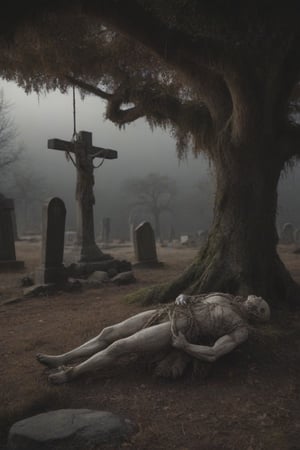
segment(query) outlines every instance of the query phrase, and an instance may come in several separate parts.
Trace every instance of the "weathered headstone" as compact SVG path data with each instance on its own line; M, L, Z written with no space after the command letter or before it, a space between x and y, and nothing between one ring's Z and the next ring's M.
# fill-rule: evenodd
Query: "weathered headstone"
M77 242L77 233L74 231L66 231L65 234L65 245L71 246L76 244Z
M297 229L295 232L295 243L299 245L300 243L300 229Z
M175 238L175 230L173 224L171 224L170 228L169 239L169 243L171 243Z
M100 250L95 241L93 208L95 201L93 192L94 176L93 172L95 167L93 162L95 158L109 159L113 159L117 158L117 151L93 146L92 143L92 133L85 131L80 131L76 140L71 142L58 139L52 139L48 140L48 148L65 151L69 157L71 153L75 154L75 159L74 163L76 168L77 178L76 190L77 212L77 226L78 242L81 247L81 251L80 262L87 262L101 261L112 257L106 255Z
M11 210L12 222L14 238L15 241L19 240L17 225L16 215L15 210L14 200L11 199L13 208Z
M1 193L0 196L0 270L7 270L20 269L24 267L24 261L16 261L15 242L14 229L12 217L12 212L14 208L13 200L5 198Z
M190 239L189 235L181 235L180 238L180 243L183 245L187 245Z
M143 222L136 227L135 231L134 246L135 252L135 256L138 262L138 263L148 265L154 265L158 264L155 239L154 232L150 223L148 222Z
M293 244L294 242L294 226L290 223L285 223L282 228L282 230L280 238L280 243L283 244Z
M36 284L61 283L65 281L65 269L63 263L64 241L65 227L66 209L63 201L59 197L54 197L43 206L42 229L41 266L36 271Z
M102 224L101 231L102 231L101 235L101 239L103 243L108 244L110 239L110 231L111 227L110 222L110 218L108 217L104 217L102 220Z

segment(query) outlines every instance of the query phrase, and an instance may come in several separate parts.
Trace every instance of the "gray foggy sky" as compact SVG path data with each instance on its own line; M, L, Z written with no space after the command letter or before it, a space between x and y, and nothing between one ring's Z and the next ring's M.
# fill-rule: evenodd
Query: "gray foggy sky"
M204 157L195 158L190 154L187 160L179 163L176 155L175 142L168 133L159 129L151 130L144 120L140 119L121 130L103 117L105 102L94 96L88 96L82 101L77 90L76 95L77 112L77 131L84 130L93 132L93 144L118 150L118 160L106 161L95 173L96 211L100 215L112 214L110 209L99 212L109 195L123 195L120 189L122 181L134 176L144 176L152 172L170 176L175 179L181 192L191 193L191 197L197 196L196 184L201 180L210 180L210 172L208 163ZM61 197L69 207L75 196L75 170L71 162L67 162L63 152L47 149L47 139L56 137L70 141L73 131L73 114L72 91L65 95L57 91L44 95L28 94L14 83L1 80L0 88L3 88L5 99L12 104L11 112L19 132L19 141L24 144L30 156L34 157L34 168L41 173L50 187L51 195ZM299 167L281 179L279 191L278 219L279 225L290 220L300 227L300 206L298 200L298 194L300 189L299 176ZM118 207L113 203L112 208ZM203 227L201 223L197 226Z
M147 124L141 119L121 130L103 117L104 109L104 104L102 100L96 97L88 96L82 101L78 92L76 92L77 116L77 131L84 130L92 132L94 145L116 149L118 153L118 160L104 162L103 166L97 171L97 180L111 184L113 180L119 180L134 176L145 175L151 172L156 172L174 177L179 181L184 179L186 183L194 183L202 176L208 173L208 164L202 157L196 159L190 154L187 161L178 162L175 149L175 141L164 131L157 129L152 132ZM55 178L72 176L74 169L71 164L66 161L63 152L47 149L47 140L54 137L71 140L73 131L73 115L72 94L71 89L68 95L55 92L38 96L34 94L27 95L22 88L18 88L14 83L1 81L6 100L12 103L11 111L19 131L19 140L23 142L29 153L33 155L39 167L47 167L47 172L55 174Z
M83 130L92 132L94 145L118 150L118 160L106 160L102 166L95 171L95 220L99 224L102 216L110 216L115 224L124 222L124 217L129 213L126 209L126 194L122 188L122 181L134 177L143 177L152 172L168 176L176 180L183 207L177 213L178 228L184 232L208 227L211 215L212 196L211 177L208 163L203 156L196 158L190 154L186 160L179 162L176 153L176 143L166 132L156 128L153 132L142 118L121 130L109 121L104 119L104 101L93 96L87 96L82 100L78 91L76 91L76 101L77 131ZM71 141L73 130L73 105L72 90L67 94L62 94L58 91L39 96L34 93L28 95L14 83L2 81L1 85L5 98L11 105L11 113L19 133L18 139L24 146L33 164L33 170L41 175L50 188L50 195L62 198L67 206L67 226L73 228L75 221L75 192L76 174L74 166L66 160L64 152L47 149L48 138L59 138ZM204 189L201 202L199 198L199 191L196 187L200 180L207 180L208 190Z

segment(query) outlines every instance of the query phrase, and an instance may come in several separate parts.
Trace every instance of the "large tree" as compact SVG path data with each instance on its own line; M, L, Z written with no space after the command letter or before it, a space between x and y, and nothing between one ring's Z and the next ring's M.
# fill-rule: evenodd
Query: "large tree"
M3 75L10 79L15 79L27 89L64 88L74 83L85 92L93 93L107 101L106 117L121 126L144 116L151 126L161 126L170 130L176 138L180 157L189 147L197 155L201 150L208 156L214 169L216 180L214 218L207 243L201 250L195 262L173 283L154 289L143 298L150 302L154 297L158 301L169 300L182 291L190 292L223 291L239 294L255 293L273 301L295 300L298 289L279 257L277 250L278 238L276 228L277 187L281 172L300 156L300 130L290 107L296 107L299 90L300 56L300 35L297 2L244 1L204 0L173 0L166 2L155 0L106 0L74 2L70 10L65 2L34 2L29 0L17 18L6 17L4 25L16 38L9 49L3 49L0 59ZM20 23L27 23L27 27L21 27Z

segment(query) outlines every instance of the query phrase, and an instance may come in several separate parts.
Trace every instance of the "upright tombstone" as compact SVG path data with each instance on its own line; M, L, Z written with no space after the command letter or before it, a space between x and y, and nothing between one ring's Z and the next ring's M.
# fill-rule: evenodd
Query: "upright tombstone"
M11 199L13 208L11 210L12 222L14 238L15 241L20 240L18 235L17 224L15 209L15 207L14 200L12 200Z
M0 270L5 270L22 269L24 266L24 262L16 260L15 244L14 227L12 218L13 216L12 212L14 209L14 204L12 199L7 199L0 193Z
M102 220L102 226L101 231L102 231L101 235L101 239L103 243L108 244L110 239L110 229L111 231L110 218L108 217L104 217Z
M66 278L65 269L63 263L64 242L66 210L64 203L59 197L53 197L43 206L42 229L41 266L36 271L36 284L46 284L50 283L59 284L64 282Z
M149 222L143 222L137 226L135 230L134 245L135 255L138 265L156 265L160 264L157 258L156 245L154 233L152 226Z

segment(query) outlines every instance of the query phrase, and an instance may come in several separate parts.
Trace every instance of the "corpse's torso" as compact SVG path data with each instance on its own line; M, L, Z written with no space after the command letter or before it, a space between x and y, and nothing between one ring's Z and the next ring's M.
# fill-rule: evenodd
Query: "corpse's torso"
M188 340L193 343L206 344L210 344L220 337L231 333L238 328L247 327L247 323L239 312L238 308L232 307L232 297L218 293L205 296L195 296L188 298L187 305L179 306L175 306L171 316L171 322L173 322L174 332L182 331Z

